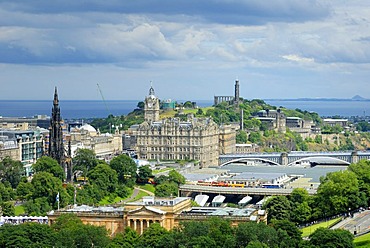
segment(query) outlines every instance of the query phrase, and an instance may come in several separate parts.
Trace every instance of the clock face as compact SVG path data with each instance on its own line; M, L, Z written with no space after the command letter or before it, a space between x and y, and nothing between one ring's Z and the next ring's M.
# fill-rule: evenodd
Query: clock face
M152 103L149 102L148 105L149 109L150 108L152 107Z

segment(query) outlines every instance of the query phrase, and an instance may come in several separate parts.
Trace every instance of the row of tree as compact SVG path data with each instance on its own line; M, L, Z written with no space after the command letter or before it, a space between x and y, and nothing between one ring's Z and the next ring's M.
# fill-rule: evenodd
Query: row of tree
M268 216L269 220L275 219L280 220L289 220L295 223L300 224L308 223L316 220L328 218L340 214L349 214L361 207L366 208L370 205L370 160L362 160L357 163L351 164L346 170L328 173L325 177L320 178L321 183L318 188L316 195L310 196L306 189L294 189L290 196L275 196L270 198L264 207L268 210Z
M117 197L120 199L128 197L136 183L144 184L150 182L155 183L157 196L177 196L179 185L185 183L185 178L180 174L174 170L170 172L168 176L161 176L153 180L148 180L153 178L152 171L148 166L137 167L136 163L126 155L120 155L113 158L109 164L103 161L96 159L92 150L84 149L79 149L73 159L73 170L75 175L79 175L84 179L82 184L64 184L65 174L61 166L54 159L45 156L41 158L32 166L34 174L30 182L24 176L24 169L21 163L7 158L0 162L0 206L4 215L10 216L14 215L14 205L16 201L21 202L27 214L32 215L44 215L49 211L57 208L59 202L60 208L73 203L84 204L98 204L103 199L108 198L108 202L114 202ZM56 196L59 195L58 202Z
M147 228L141 236L128 227L124 233L120 233L110 239L105 228L82 224L81 220L73 214L66 214L59 217L51 226L35 223L26 223L19 225L5 225L0 227L0 247L68 247L72 248L103 247L161 248L165 247L172 248L237 248L241 247L250 248L291 248L298 247L303 248L340 247L353 248L353 235L344 230L331 230L322 228L318 229L311 235L309 240L302 240L301 231L292 223L285 220L272 222L270 226L263 223L246 222L234 227L226 220L218 218L212 218L206 221L191 221L181 223L179 227L168 231L156 223Z

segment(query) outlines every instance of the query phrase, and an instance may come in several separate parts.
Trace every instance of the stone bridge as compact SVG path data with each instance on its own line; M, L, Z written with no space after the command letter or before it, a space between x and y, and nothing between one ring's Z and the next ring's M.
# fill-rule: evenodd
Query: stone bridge
M278 188L277 189L273 188L269 189L270 188L250 188L246 187L244 188L222 187L205 186L195 185L190 185L186 184L184 185L180 185L179 190L179 196L188 196L193 193L202 194L212 193L211 194L234 195L256 195L263 196L284 195L290 195L293 189ZM308 194L312 195L316 194L316 189L308 189Z
M293 152L285 153L257 153L239 154L235 154L219 155L219 165L222 166L232 163L247 163L251 161L255 161L277 165L289 166L299 164L303 164L306 162L310 162L311 164L315 164L348 165L352 163L356 163L361 160L364 159L370 160L370 151L347 151L325 152L297 152Z

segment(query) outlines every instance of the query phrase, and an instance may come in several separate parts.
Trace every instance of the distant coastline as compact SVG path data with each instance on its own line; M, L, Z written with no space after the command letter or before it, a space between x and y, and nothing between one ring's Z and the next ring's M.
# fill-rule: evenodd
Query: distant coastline
M370 100L334 99L301 98L297 99L276 99L272 100L266 99L262 99L268 104L278 107L283 107L289 109L300 109L306 111L318 113L321 116L342 116L346 117L355 116L369 116L370 112ZM115 116L126 115L136 109L139 100L106 100L105 104L102 100L60 100L61 115L65 119L94 118L105 118L110 114ZM29 117L37 115L44 115L51 116L52 100L0 100L0 116L5 117ZM199 107L206 107L214 105L212 100L194 100Z
M354 99L336 98L297 98L295 99L262 99L265 101L370 101L370 99Z
M291 99L293 98L283 99L264 99L264 101L370 101L370 99L367 99L362 97L358 95L357 95L350 98L299 98Z

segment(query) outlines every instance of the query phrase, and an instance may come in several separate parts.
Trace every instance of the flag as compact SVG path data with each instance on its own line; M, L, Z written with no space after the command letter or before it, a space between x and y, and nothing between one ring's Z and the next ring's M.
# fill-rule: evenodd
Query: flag
M56 197L56 201L59 202L59 192L58 192Z

